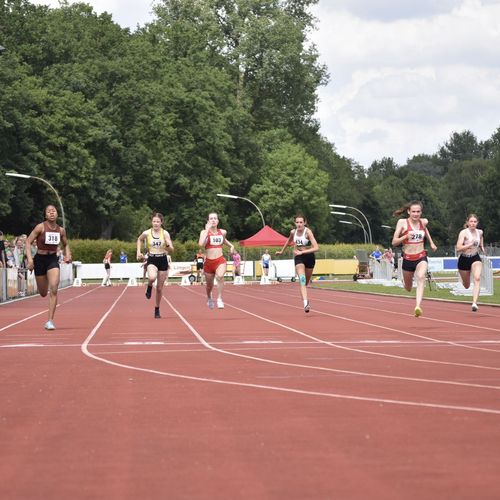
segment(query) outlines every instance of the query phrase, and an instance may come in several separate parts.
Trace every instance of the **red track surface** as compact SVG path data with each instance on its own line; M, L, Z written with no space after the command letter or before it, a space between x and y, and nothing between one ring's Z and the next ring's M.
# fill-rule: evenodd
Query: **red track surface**
M35 298L0 305L0 498L5 499L289 499L498 499L500 488L500 309L484 306L474 315L468 305L425 301L423 318L413 318L413 301L396 297L382 297L310 289L312 312L304 315L296 283L276 286L225 286L225 310L208 310L202 287L168 286L160 320L153 320L153 304L145 299L143 287L91 287L62 290L56 317L57 331L44 332L47 299Z

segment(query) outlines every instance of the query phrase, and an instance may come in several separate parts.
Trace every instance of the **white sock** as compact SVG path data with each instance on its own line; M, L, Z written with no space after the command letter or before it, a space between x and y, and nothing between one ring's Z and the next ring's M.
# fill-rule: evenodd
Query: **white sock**
M304 305L305 307L308 303L308 300L306 299L303 300Z

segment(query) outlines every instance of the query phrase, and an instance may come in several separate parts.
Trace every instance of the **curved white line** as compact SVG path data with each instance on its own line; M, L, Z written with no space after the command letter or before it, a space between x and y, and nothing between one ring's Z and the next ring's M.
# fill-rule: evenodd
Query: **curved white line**
M88 345L106 319L115 307L125 292L126 288L124 290L104 314L85 340L81 346L82 353L92 359L113 366L148 373L195 381L258 389L270 390L279 392L326 397L339 399L390 404L406 406L472 412L479 413L496 414L500 415L500 410L496 410L488 408L479 408L463 406L438 404L367 397L315 391L310 391L266 385L238 382L234 381L184 375L168 372L138 367L112 361L93 354L88 349ZM188 324L184 323L191 331L196 330Z
M493 367L482 365L476 365L464 363L458 363L400 356L366 350L347 347L317 338L300 331L292 327L279 323L273 321L250 312L239 309L249 314L260 318L265 321L278 325L295 332L301 335L321 343L344 350L403 360L425 363L446 365L453 366L458 366L470 368L476 368L488 370L500 371L500 367ZM432 341L433 343L448 344L454 344L446 341L442 341L428 337L422 336L401 330L372 323L366 322L315 310L315 313L351 322L394 332L414 337L419 337L423 339ZM278 301L241 293L231 292L237 295L248 297L296 309L302 309L302 308Z

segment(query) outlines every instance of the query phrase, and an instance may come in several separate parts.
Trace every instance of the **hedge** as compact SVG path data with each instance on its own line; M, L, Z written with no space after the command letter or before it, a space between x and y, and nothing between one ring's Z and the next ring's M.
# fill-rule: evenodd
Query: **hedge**
M127 255L129 262L135 262L136 258L136 243L117 240L101 240L79 239L71 239L70 244L73 260L85 263L101 263L108 249L113 249L113 255L112 262L119 262L120 251L123 249ZM351 259L355 254L357 249L365 249L370 253L374 250L374 245L361 244L320 244L316 257L322 259ZM171 254L174 261L183 262L193 261L198 248L197 241L192 240L184 242L173 240L175 251ZM242 247L235 245L242 256L245 260L260 260L263 253L266 247ZM292 248L288 248L281 257L274 256L274 252L280 248L274 247L267 247L274 259L289 259L293 257ZM225 251L226 256L230 259L226 246Z

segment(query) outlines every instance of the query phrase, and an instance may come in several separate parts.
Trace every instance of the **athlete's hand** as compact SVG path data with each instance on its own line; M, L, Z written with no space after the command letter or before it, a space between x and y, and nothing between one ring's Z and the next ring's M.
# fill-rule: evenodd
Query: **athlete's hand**
M283 251L279 250L280 251L276 251L275 254L276 255L282 255Z
M29 271L33 271L34 267L34 262L32 260L27 262L27 266L26 266Z
M137 261L142 262L144 259L144 257L142 253L137 253Z
M437 250L437 246L434 244L433 245L432 243L431 248L434 252Z

